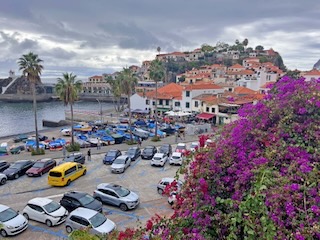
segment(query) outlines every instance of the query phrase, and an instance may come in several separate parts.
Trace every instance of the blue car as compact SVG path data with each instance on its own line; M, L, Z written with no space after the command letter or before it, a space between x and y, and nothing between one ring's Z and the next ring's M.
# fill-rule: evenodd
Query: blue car
M112 149L108 151L105 155L103 159L103 163L106 164L112 164L115 159L119 156L123 154L119 151L121 150Z

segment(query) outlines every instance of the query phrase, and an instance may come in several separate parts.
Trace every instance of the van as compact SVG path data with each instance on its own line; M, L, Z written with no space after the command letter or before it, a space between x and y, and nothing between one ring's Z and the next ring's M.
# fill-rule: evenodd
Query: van
M68 186L71 182L72 181L86 174L87 168L86 170L86 166L79 163L73 162L66 162L50 170L48 176L48 184L54 186Z
M134 128L132 132L135 136L139 137L145 140L149 137L150 132L146 131L142 129L136 128Z

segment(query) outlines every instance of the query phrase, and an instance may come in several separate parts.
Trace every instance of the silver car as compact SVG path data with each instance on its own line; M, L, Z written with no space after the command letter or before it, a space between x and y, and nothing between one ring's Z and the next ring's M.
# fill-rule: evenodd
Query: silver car
M7 176L4 174L0 173L0 185L4 185L5 184L7 180Z
M125 211L129 209L133 209L137 207L138 206L140 202L139 200L139 196L135 193L119 185L118 185L111 183L102 183L97 186L97 189L93 192L93 197L102 202L106 204L118 206L122 211Z
M101 235L108 234L113 231L116 227L115 223L110 220L107 218L102 214L94 210L86 208L79 207L70 213L65 223L67 233L71 233L73 231L77 229L83 229L89 227L90 231L90 233L95 234Z
M28 226L28 220L23 216L11 208L7 206L3 205L0 204L0 224L1 226L0 233L2 237L5 237L19 234L20 233L25 230Z
M111 166L111 171L115 173L123 173L126 169L127 168L131 165L131 158L130 158L126 155L122 155L118 157L114 160L114 161Z

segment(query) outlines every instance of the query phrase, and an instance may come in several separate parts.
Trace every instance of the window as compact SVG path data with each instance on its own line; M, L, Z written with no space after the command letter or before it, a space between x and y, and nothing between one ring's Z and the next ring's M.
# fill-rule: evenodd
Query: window
M180 107L180 102L175 102L175 106L178 107Z
M206 112L209 112L209 107L206 107Z
M149 105L150 103L150 101L148 100L146 100L146 105Z
M153 100L152 105L155 106L155 101L154 102Z
M29 207L34 210L38 212L44 212L42 208L38 206L32 204L28 204Z
M198 105L198 101L195 101L194 106L197 107L198 107L199 103Z
M71 174L72 173L76 171L77 170L76 166L75 166L71 168L67 170L66 169L65 175Z
M159 105L163 105L163 100L159 100Z
M169 104L169 100L166 100L166 106L170 105Z
M215 108L211 108L211 112L214 113L215 112Z
M190 91L186 91L186 97L190 97Z
M190 103L188 102L186 102L186 108L190 108Z

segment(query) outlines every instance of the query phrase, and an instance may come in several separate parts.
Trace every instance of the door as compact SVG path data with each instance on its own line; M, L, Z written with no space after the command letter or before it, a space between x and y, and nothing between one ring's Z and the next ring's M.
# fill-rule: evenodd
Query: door
M40 222L45 222L45 214L44 210L40 207L36 205L30 204L27 205L30 207L30 211L28 212L29 218Z
M103 199L101 200L107 204L112 205L116 205L117 207L118 203L118 197L113 191L106 189L102 189L100 190L103 194Z

